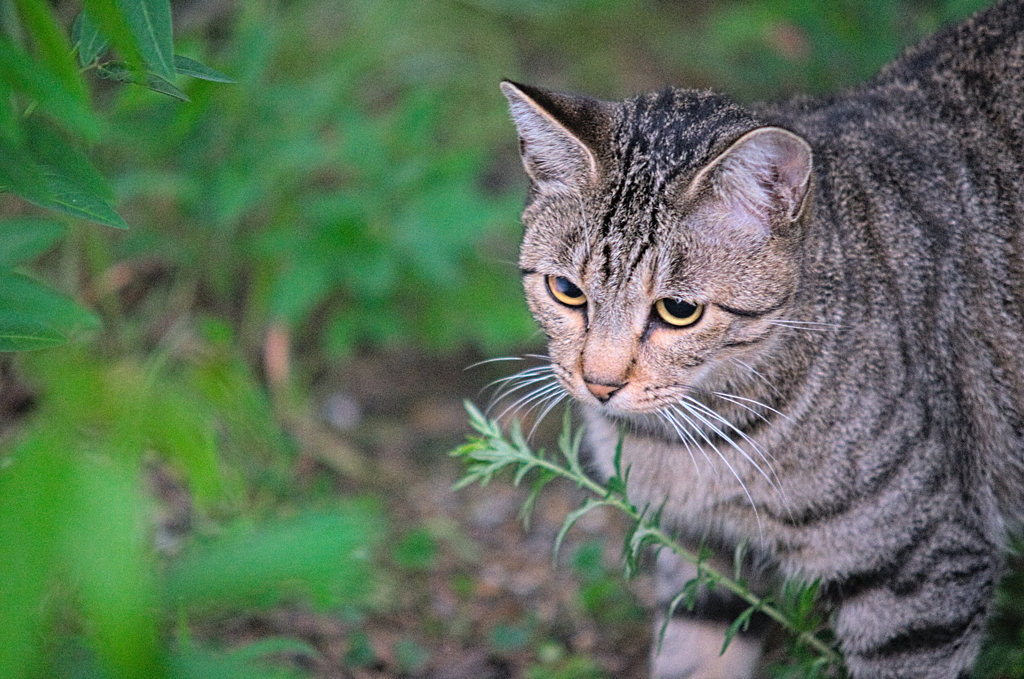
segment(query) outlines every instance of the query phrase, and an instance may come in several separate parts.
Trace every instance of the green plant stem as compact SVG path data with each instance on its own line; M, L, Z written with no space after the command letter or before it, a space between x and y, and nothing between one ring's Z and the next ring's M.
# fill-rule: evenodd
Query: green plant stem
M458 449L454 454L467 456L482 465L476 469L472 468L457 488L478 480L485 484L495 472L511 463L521 465L515 477L516 484L531 470L535 469L572 481L598 498L595 502L578 510L576 518L595 506L605 505L615 507L636 522L638 530L634 532L633 543L638 545L640 540L647 541L669 549L676 555L697 566L698 570L711 578L716 585L721 585L784 627L801 642L812 648L830 663L838 665L842 662L841 656L826 643L810 632L801 630L781 611L757 596L744 586L719 571L679 544L627 500L625 496L598 483L585 473L578 461L578 437L573 443L566 435L559 444L569 465L569 469L530 451L518 428L513 431L513 445L504 440L500 427L494 422L486 418L471 405L467 404L473 425L487 440ZM473 452L482 450L481 443L494 454L474 457ZM562 531L563 536L575 520L568 519Z
M699 559L697 555L686 549L648 520L631 504L619 498L609 494L608 490L587 476L580 476L573 472L539 457L535 465L576 483L600 498L602 503L617 508L643 527L645 534L658 544L669 549L677 555L695 565L713 578L716 582L754 606L760 611L783 626L801 641L811 647L834 663L842 662L840 656L824 642L809 632L798 630L784 614L776 608L768 604L737 582Z

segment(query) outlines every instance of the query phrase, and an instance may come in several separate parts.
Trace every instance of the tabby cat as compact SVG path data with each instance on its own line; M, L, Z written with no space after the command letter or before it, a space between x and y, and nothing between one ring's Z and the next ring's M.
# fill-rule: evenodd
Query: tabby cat
M664 519L686 539L717 545L724 554L745 540L767 574L822 580L834 610L833 627L854 678L967 678L977 654L1001 568L1006 533L1024 510L1024 0L1006 0L910 50L866 84L832 96L744 107L719 94L673 88L615 103L502 82L520 138L523 163L531 180L520 263L529 306L548 338L550 363L521 375L538 405L571 394L585 412L591 470L607 477L621 423L627 432L622 455L632 501L664 508ZM662 652L651 657L655 677L746 677L756 671L761 641L753 630L718 657L731 601L708 592L694 612L672 620ZM690 575L686 566L664 560L657 566L667 598Z

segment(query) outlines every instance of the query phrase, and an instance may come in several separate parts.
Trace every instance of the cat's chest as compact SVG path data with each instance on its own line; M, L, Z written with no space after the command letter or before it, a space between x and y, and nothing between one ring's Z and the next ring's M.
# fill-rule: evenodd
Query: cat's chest
M955 480L943 477L930 461L936 456L938 443L924 438L908 447L905 441L875 444L900 448L910 454L892 468L879 468L868 460L894 456L864 454L852 449L830 449L815 463L795 466L788 457L804 444L797 439L719 447L708 445L684 444L627 434L622 444L621 471L628 472L627 493L634 506L662 508L663 526L698 539L709 538L716 543L749 542L763 552L773 554L787 573L830 579L873 568L868 555L878 553L875 542L891 540L890 550L898 551L910 534L900 528L911 513L940 515L950 505L947 501L957 490ZM613 475L619 426L599 414L590 413L587 418L589 467L604 480Z

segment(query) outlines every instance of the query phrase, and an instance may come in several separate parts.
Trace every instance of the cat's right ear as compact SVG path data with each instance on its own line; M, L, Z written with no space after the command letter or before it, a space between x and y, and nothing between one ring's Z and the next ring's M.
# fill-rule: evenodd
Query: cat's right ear
M775 228L793 223L804 212L812 179L812 150L806 141L794 133L781 128L768 126L755 129L742 136L700 172L692 181L685 195L688 200L711 197L715 200L724 224L764 235L771 233Z
M599 165L592 141L587 141L601 125L603 114L600 102L584 97L561 94L506 81L501 82L501 90L509 102L511 113L519 135L521 155L526 172L540 189L578 189L597 181Z

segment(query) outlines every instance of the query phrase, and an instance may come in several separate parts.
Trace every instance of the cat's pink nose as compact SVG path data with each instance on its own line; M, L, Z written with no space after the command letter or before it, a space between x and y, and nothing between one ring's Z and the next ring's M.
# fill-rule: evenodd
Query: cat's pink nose
M587 388L597 399L603 403L609 400L611 396L623 386L623 384L605 384L585 382Z

